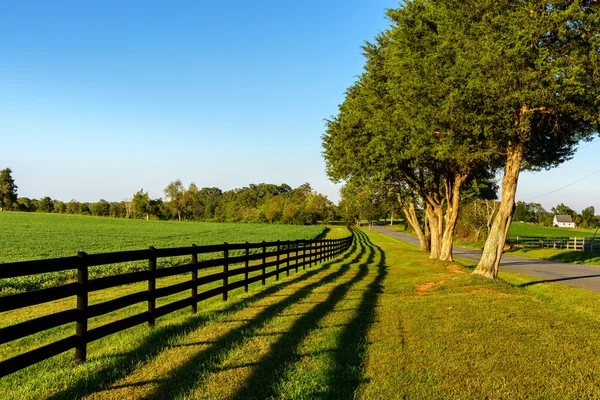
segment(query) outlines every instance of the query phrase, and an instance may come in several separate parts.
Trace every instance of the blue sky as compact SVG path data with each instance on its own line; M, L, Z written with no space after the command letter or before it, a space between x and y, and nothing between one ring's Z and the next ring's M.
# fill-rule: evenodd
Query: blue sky
M397 6L397 0L350 1L309 1L298 2L276 1L167 2L149 1L112 1L90 2L71 1L5 2L0 21L0 168L11 167L21 196L96 201L101 198L111 201L122 200L143 187L153 197L163 196L162 189L174 178L203 187L216 186L225 190L260 182L289 184L294 187L307 182L336 202L339 188L327 180L321 155L321 139L325 118L335 114L347 88L361 71L363 63L360 46L387 26L383 9ZM599 143L582 150L573 161L557 170L522 176L518 196L523 199L545 193L595 169ZM600 211L600 173L564 191L535 200L548 208L562 201L578 210L592 204Z

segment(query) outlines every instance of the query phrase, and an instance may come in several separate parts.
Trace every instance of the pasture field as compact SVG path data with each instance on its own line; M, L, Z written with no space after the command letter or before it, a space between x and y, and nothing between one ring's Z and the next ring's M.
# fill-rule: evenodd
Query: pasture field
M595 229L567 228L548 227L518 222L512 222L509 232L509 238L515 238L518 236L530 236L553 237L591 237L594 235Z
M325 228L321 226L306 226L250 224L131 220L100 217L12 212L0 212L0 269L2 263L37 259L73 256L78 252L97 253L144 249L153 246L157 248L178 247L221 243L225 242L234 243L305 239L313 238L322 233ZM11 293L15 291L35 289L59 284L75 279L75 271L67 271L40 276L15 278L0 280L0 292ZM147 268L143 262L96 267L90 269L90 277L104 276ZM171 265L176 265L182 261L176 258L165 261Z
M239 399L262 398L301 399L368 399L423 398L431 399L530 398L559 399L598 398L600 393L597 383L600 378L599 294L501 271L496 281L470 275L473 266L431 260L416 248L376 232L358 231L353 248L339 258L263 286L254 283L249 293L233 292L228 302L216 300L202 304L195 316L184 310L160 318L154 330L141 326L93 342L88 350L88 362L75 367L71 351L1 379L0 388L5 399L79 398L96 399ZM15 346L0 347L0 360L15 351ZM59 336L65 333L53 330L49 335ZM46 311L35 308L32 314Z

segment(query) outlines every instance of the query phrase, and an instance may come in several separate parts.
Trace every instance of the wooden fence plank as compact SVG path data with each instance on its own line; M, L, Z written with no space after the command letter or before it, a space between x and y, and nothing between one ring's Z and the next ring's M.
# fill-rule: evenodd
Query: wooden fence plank
M92 318L106 314L138 303L143 302L148 300L149 294L147 291L143 291L123 296L115 299L92 305L88 307L88 318Z
M76 336L71 336L39 348L0 362L0 378L54 356L74 348L77 342Z
M56 272L72 269L76 269L78 264L78 259L75 255L70 257L56 258L52 259L27 261L0 264L0 279L16 277L39 274L43 273Z
M142 313L138 314L119 320L106 324L88 331L88 343L92 342L101 338L149 321L150 315L147 311Z
M78 283L71 283L65 285L16 294L0 297L0 312L4 312L12 310L45 303L77 295Z
M26 337L33 334L69 323L75 322L77 317L78 311L75 309L70 309L30 320L6 327L0 329L0 345L14 340Z
M123 285L145 281L149 279L149 271L136 271L117 275L100 278L93 279L88 281L88 291L91 292Z
M74 268L78 270L78 283L2 297L0 312L12 310L77 295L77 309L63 311L0 329L0 343L5 343L72 322L77 322L76 335L0 362L0 376L6 375L72 348L76 349L76 362L85 361L87 343L146 322L153 328L156 318L192 305L192 312L197 312L197 303L221 294L226 301L229 291L243 287L247 292L249 284L262 280L263 286L272 275L278 280L283 271L289 276L289 269L309 266L342 253L351 246L353 235L345 239L331 240L309 240L287 241L283 250L281 241L252 244L248 243L199 246L158 250L151 246L148 250L140 250L90 255L79 253L77 257L5 264L1 267L22 265L25 271L14 271L0 270L6 276L20 276L29 274ZM148 259L148 270L89 280L87 267L109 263L135 261ZM88 307L88 292L138 282L148 280L148 290L127 295ZM88 319L116 311L144 301L148 302L148 311L119 320L88 330ZM157 257L191 255L192 263L157 270ZM192 271L192 280L156 289L156 278L171 276ZM156 299L184 291L192 289L191 296L156 308ZM223 271L198 278L199 270L223 265ZM198 254L213 253L223 251L223 257L198 261ZM221 285L198 294L198 286L222 280ZM229 277L244 273L244 279L229 284ZM230 257L232 251L243 250L243 255ZM244 263L243 267L230 270L230 265ZM259 275L249 278L249 272L262 271ZM286 255L285 267L281 267L282 255ZM261 260L257 265L249 266L251 260ZM260 250L252 254L251 249ZM266 249L274 247L274 252ZM275 259L267 262L268 257ZM274 270L266 271L274 266Z

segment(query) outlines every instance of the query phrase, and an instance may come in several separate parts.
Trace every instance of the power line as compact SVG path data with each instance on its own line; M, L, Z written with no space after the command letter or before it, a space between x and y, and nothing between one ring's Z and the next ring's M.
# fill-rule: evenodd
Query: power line
M540 195L526 199L524 200L526 201L539 198L554 193L571 186L584 180L600 172L600 169L578 180L560 188L554 190L550 192Z
M598 138L596 139L591 142L590 142L587 144L578 148L577 147L577 151L578 151L591 145L599 141L600 141L600 138Z
M563 187L559 188L547 193L529 198L524 200L525 201L536 199L559 191L571 186L584 180L600 172L600 170L598 170L582 178ZM593 144L599 141L600 141L600 137L583 146L578 148L577 151L592 145Z

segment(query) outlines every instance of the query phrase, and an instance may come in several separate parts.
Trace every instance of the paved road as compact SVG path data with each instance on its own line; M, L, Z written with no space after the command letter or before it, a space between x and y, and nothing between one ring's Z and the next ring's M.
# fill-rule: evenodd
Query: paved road
M531 259L520 257L503 255L500 266L503 270L525 274L539 278L540 281L529 283L529 285L545 282L555 282L600 293L600 267L588 266L573 264ZM454 246L453 251L454 257L471 261L479 261L482 252L477 250ZM378 226L374 226L373 229L401 240L419 246L418 238L409 235L394 231L386 227Z

